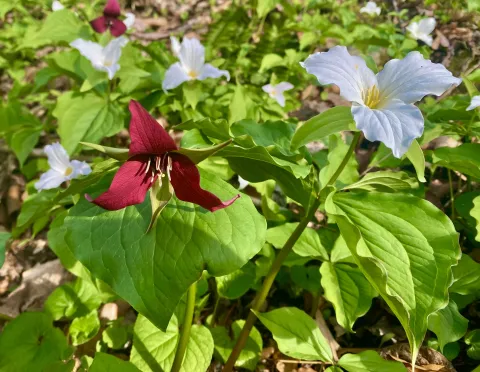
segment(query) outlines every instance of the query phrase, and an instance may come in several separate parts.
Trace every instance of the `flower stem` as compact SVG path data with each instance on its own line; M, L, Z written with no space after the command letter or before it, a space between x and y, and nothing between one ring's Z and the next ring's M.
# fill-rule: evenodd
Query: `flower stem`
M256 316L254 311L260 311L272 286L276 276L285 260L291 251L293 247L313 217L321 202L318 196L314 201L308 212L293 232L283 247L273 263L264 281L260 290L257 294L253 302L250 312L233 349L224 367L223 372L232 372L236 361L245 345L251 330L256 320ZM325 186L329 186L335 182L342 172L355 149L360 137L361 132L357 132L354 137L350 146L341 164Z
M451 215L451 219L454 220L455 218L455 209L454 202L455 198L454 193L452 178L452 171L449 169L447 169L448 173L449 189L450 193L450 197Z
M189 341L194 312L196 296L196 282L189 287L187 294L187 300L183 323L180 330L180 338L177 347L172 367L171 372L176 372L180 371L183 361L187 347Z
M212 315L209 321L209 326L212 327L215 325L216 319L217 318L220 306L219 307L220 301L220 297L217 292L217 298L214 306L214 310Z

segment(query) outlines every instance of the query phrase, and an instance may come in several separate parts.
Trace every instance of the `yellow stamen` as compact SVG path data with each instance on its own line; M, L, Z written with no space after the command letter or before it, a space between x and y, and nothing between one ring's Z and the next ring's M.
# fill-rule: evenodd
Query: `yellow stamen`
M363 92L363 99L366 106L373 109L377 107L377 106L380 102L380 93L378 87L375 85L371 87L368 90Z
M73 168L71 167L69 167L65 170L64 175L67 176L68 176L72 174L73 170Z
M198 75L195 71L190 71L188 74L189 77L193 79L195 79L199 76Z
M104 66L107 67L111 67L113 64L113 62L109 60L105 60L107 61L104 61Z

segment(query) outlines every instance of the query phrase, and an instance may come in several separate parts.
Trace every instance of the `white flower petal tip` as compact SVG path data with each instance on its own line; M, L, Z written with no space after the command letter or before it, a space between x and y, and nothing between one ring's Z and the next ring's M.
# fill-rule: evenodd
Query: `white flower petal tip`
M480 95L472 97L470 105L468 106L466 110L469 111L475 109L475 108L480 107Z
M56 0L52 2L52 11L57 11L61 10L65 8L63 4L58 1L56 1Z
M225 76L228 82L230 79L230 75L228 71L219 69L210 64L205 64L205 50L199 40L191 38L183 38L181 45L176 37L170 36L172 52L178 57L180 61L170 66L165 75L162 87L164 91L175 88L184 82L190 80L204 80L208 78L218 78Z
M61 144L57 142L51 145L45 146L44 151L47 155L49 164L51 169L41 175L40 180L35 183L35 188L39 191L59 187L64 182L76 178L81 175L87 175L92 172L90 166L85 162L78 161L76 160L70 161L68 154Z
M128 42L128 38L122 36L112 40L104 47L97 43L81 39L77 39L70 43L70 45L79 51L81 55L88 59L96 70L107 72L109 80L112 80L115 74L120 68L120 66L118 62L121 56L122 49Z
M285 105L285 98L283 94L286 91L294 88L294 87L291 83L287 82L281 82L280 84L274 85L268 84L262 87L263 91L269 94L270 97L276 100L278 104L282 107L286 106Z
M245 189L249 184L250 183L241 177L239 175L238 178L239 185L238 189L241 190Z
M136 17L135 14L131 13L132 12L128 12L124 15L127 17L123 20L123 22L127 28L127 29L131 29L134 25Z
M411 22L406 28L414 39L423 41L423 42L431 47L433 39L430 34L433 32L436 26L436 21L434 17L430 17L421 20L418 22Z
M443 65L434 63L425 59L419 52L411 52L403 60L392 60L386 63L382 71L375 75L360 57L351 56L345 47L334 47L327 52L314 54L308 57L304 64L305 69L316 76L322 85L333 84L338 86L343 97L352 102L352 112L357 128L363 132L369 141L381 141L392 150L394 156L399 158L405 154L414 139L422 135L424 124L424 120L420 111L413 104L427 95L433 94L439 96L451 87L459 85L462 80L453 76Z
M360 10L361 13L366 13L370 15L380 15L381 11L381 8L377 6L377 5L374 1L370 1L365 5L367 6L362 7Z

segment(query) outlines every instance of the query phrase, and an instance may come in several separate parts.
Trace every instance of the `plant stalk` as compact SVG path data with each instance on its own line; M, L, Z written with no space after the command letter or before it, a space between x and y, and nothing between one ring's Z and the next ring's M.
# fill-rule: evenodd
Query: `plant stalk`
M264 281L260 290L257 294L253 302L251 310L243 327L235 345L223 369L224 372L232 372L236 361L245 345L252 328L257 318L254 311L260 311L272 286L276 276L285 260L295 244L313 217L321 202L319 197L317 197L310 208L308 212L299 224L287 241L276 258L269 271ZM357 132L354 137L350 146L342 162L330 179L325 187L333 184L341 174L355 149L360 137L361 132Z
M180 338L177 347L172 367L171 372L179 372L182 365L185 354L190 337L190 333L194 314L196 295L196 282L189 287L187 294L187 300L183 323L180 330Z

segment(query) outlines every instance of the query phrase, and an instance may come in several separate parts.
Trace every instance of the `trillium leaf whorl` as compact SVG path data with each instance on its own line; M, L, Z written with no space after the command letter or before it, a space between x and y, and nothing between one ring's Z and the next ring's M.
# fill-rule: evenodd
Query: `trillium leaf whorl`
M337 46L326 52L316 53L308 57L301 65L310 73L316 76L321 85L334 84L340 88L340 94L352 103L352 112L357 128L362 131L367 139L371 141L381 141L392 150L394 157L401 158L406 152L415 138L419 138L423 134L424 120L419 109L412 104L431 94L439 96L452 86L458 86L462 80L453 76L443 65L433 63L429 60L424 59L420 52L411 52L402 60L395 59L388 62L382 71L375 75L373 71L369 69L363 59L349 54L346 47Z

